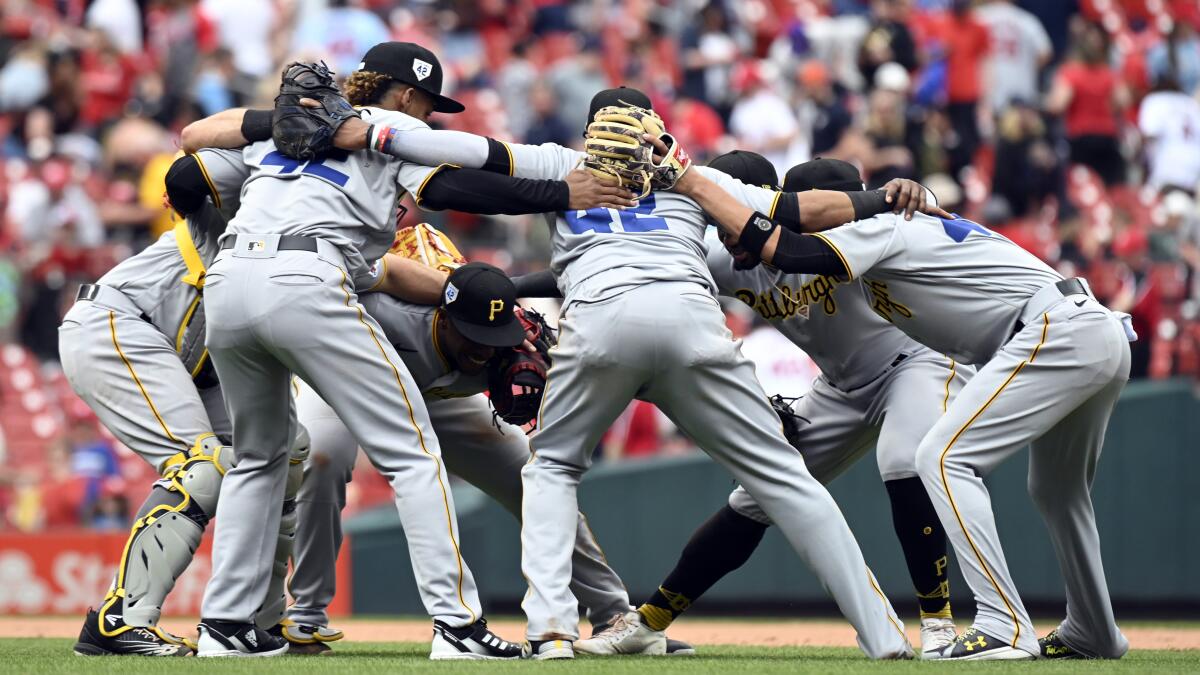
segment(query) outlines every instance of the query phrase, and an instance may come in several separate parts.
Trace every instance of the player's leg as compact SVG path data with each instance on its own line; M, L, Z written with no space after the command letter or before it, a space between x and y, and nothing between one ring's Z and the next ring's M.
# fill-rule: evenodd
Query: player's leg
M871 573L842 514L825 488L809 474L801 457L783 438L780 422L755 378L753 365L741 355L736 342L731 341L718 306L710 296L683 294L672 304L665 296L650 305L660 308L673 305L689 319L685 334L690 338L670 354L660 354L660 359L673 358L675 363L667 363L646 394L710 455L727 467L777 525L804 561L812 568L857 631L860 646L871 658L904 658L912 656L902 625Z
M203 656L229 656L253 653L271 655L286 652L287 642L273 639L254 625L270 587L282 519L282 505L286 491L290 451L299 431L291 404L288 369L269 350L243 341L236 347L214 344L213 323L209 324L209 348L227 399L235 438L245 449L238 452L237 465L226 472L222 485L213 542L213 573L203 598L198 655ZM209 322L218 319L210 310Z
M743 565L757 547L771 521L745 489L739 486L730 494L728 502L693 533L675 566L660 586L638 610L646 624L654 630L664 630L719 580ZM860 401L836 389L823 378L818 378L809 392L793 405L794 412L808 422L802 422L795 445L813 476L824 484L831 480L873 447L878 430L864 423L864 407Z
M162 472L165 478L155 483L137 515L116 576L105 599L86 619L75 651L87 654L129 653L151 655L189 654L193 645L180 649L185 641L157 627L163 601L193 557L207 523L213 514L222 471L213 460L214 456L227 468L233 461L232 448L224 447L214 435L201 397L168 338L143 319L83 301L70 311L60 331L60 352L69 384L116 437Z
M946 410L951 400L966 382L962 369L945 357L922 349L886 375L872 410L872 416L883 415L877 447L877 461L891 505L893 525L904 554L920 607L922 652L932 652L944 647L957 636L950 604L946 533L917 471L916 453L923 438Z
M1040 641L1043 656L1053 658L1076 656L1119 658L1128 651L1129 643L1116 624L1101 559L1101 548L1090 491L1111 412L1128 377L1129 363L1128 349L1119 328L1111 327L1110 350L1126 353L1110 383L1032 444L1028 484L1030 494L1042 515L1049 531L1066 585L1067 617L1050 636ZM1093 333L1102 335L1105 328L1099 327Z
M522 468L522 571L531 586L522 603L528 619L527 635L534 658L569 658L574 655L569 642L578 639L578 603L570 589L574 554L579 524L576 488L604 431L628 404L651 371L646 365L654 350L646 345L648 333L662 328L639 325L635 310L636 289L608 302L580 304L568 308L569 316L561 318L559 343L551 352L553 360L539 418L539 430L532 439L533 458Z
M972 627L941 652L939 658L1031 658L1038 653L1037 637L1011 576L999 540L984 477L1000 463L1046 432L1104 385L1091 375L1110 359L1104 350L1087 349L1094 343L1073 326L1070 314L1060 305L1015 335L963 388L923 440L917 454L917 468L957 554L964 576L976 597L977 613Z
M485 395L471 397L428 401L432 423L441 443L448 472L479 488L519 519L522 499L521 470L530 458L529 439L520 428L502 421L495 423ZM580 512L572 561L571 590L585 609L593 625L602 625L616 615L626 613L630 607L628 593L616 572L609 567L594 536L588 527L584 515Z
M288 578L289 564L293 556L298 524L297 499L304 477L304 467L310 453L310 438L304 426L292 421L297 431L289 449L287 474L282 504L280 505L281 515L270 580L264 600L255 615L255 624L264 630L281 632L286 613L288 601L286 585Z
M291 337L288 347L289 366L335 410L369 458L391 483L409 548L413 570L423 602L434 621L433 659L517 658L520 648L491 634L481 616L482 610L472 574L459 550L457 519L438 440L430 423L425 403L413 378L375 320L359 304L347 281L340 279L333 285L321 289L328 292L320 308L322 330Z
M341 512L346 502L346 486L351 478L358 451L358 443L333 410L307 384L295 379L297 417L309 432L311 446L310 455L304 466L304 478L296 500L298 523L295 542L293 570L288 586L295 602L287 610L291 625L284 627L283 634L294 644L329 642L342 639L343 632L329 629L326 611L336 592L336 561L342 542Z

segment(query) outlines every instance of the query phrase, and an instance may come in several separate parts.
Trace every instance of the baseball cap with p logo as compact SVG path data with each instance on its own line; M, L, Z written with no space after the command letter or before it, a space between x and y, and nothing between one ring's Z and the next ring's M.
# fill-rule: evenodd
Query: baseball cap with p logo
M521 344L526 336L524 328L513 312L516 302L516 288L507 275L499 269L486 263L472 262L451 271L443 291L442 308L456 329L466 338L479 344L494 347L513 347Z

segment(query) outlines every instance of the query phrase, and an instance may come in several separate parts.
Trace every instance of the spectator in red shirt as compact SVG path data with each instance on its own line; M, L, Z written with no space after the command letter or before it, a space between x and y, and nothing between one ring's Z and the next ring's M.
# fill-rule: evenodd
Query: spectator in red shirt
M1066 135L1070 148L1070 162L1088 166L1097 172L1107 186L1126 181L1126 167L1118 142L1118 113L1130 103L1130 95L1115 69L1107 63L1108 41L1103 28L1093 23L1083 23L1075 36L1073 55L1058 71L1045 103L1046 112L1064 117Z
M81 60L81 82L84 93L84 104L81 110L81 121L90 127L98 127L120 116L131 94L136 71L133 59L119 51L105 32L97 30L89 34L92 44L90 48L83 52Z
M977 111L982 91L983 64L990 51L989 32L984 24L977 20L972 10L970 0L953 0L951 13L944 24L943 39L946 51L947 73L947 114L957 138L957 143L950 154L950 167L956 178L960 171L971 163L980 141L977 119Z

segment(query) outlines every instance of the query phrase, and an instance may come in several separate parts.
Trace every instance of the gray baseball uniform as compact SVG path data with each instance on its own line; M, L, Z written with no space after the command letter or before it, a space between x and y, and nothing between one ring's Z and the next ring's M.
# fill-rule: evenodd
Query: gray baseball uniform
M441 444L447 470L484 491L519 518L521 501L521 468L530 458L528 439L520 428L500 421L493 425L491 408L482 392L487 388L486 375L469 376L451 368L439 351L436 324L437 308L410 304L378 292L362 295L361 304L377 320L412 375L427 404L432 426ZM350 479L359 447L332 409L306 385L300 383L297 396L298 417L311 433L313 451L299 499L300 526L297 535L295 567L289 586L295 600L288 617L300 624L326 625L326 609L335 594L334 564L342 541L340 513L345 504L345 485ZM572 589L598 625L630 608L628 595L619 577L608 565L581 512L578 517L574 555Z
M227 474L222 489L214 547L214 572L203 602L204 618L248 622L256 612L253 600L264 592L269 570L261 561L269 559L274 543L268 536L279 515L267 506L279 499L284 487L285 453L295 429L280 423L293 409L289 382L293 373L307 382L330 404L392 484L423 600L431 616L455 627L475 623L480 609L471 574L459 554L456 519L439 445L417 385L376 321L357 302L356 290L366 290L380 271L368 262L380 259L393 241L398 200L405 190L415 191L434 170L364 151L301 162L286 158L268 141L247 146L243 154L251 172L241 194L241 208L229 225L221 251L207 276L208 346L225 390L239 453L239 464ZM364 118L402 128L420 128L426 125L402 113L364 107Z
M921 442L916 466L950 537L978 604L976 628L1035 656L1039 651L1036 635L1007 568L983 479L999 463L1030 443L1029 491L1047 523L1067 585L1067 615L1059 631L1065 643L1091 656L1120 657L1129 647L1114 620L1104 576L1090 490L1109 415L1128 376L1130 357L1123 320L1095 301L1080 282L1069 282L1019 246L971 221L917 215L910 223L890 213L820 233L842 258L852 278L861 278L873 309L919 342L966 363L983 364Z
M225 229L226 218L236 210L238 191L245 174L239 152L205 150L195 156L206 171L213 200L140 253L120 263L88 289L66 315L60 329L60 354L68 383L117 438L163 474L137 515L114 582L99 611L99 634L111 638L132 627L154 627L159 619L163 602L190 561L214 509L222 472L234 462L230 426L219 387L213 381L197 386L205 379L204 316L201 300L202 270L216 255L218 235ZM277 611L283 616L283 577L279 577ZM158 521L156 537L146 537L149 525Z
M577 603L569 588L577 506L576 487L603 432L634 397L652 402L746 486L829 590L857 631L860 646L871 658L899 657L912 654L899 620L876 583L844 519L828 492L808 473L801 458L783 438L777 418L726 326L705 261L703 235L708 220L693 200L671 193L652 193L631 211L599 209L559 214L552 220L553 254L551 264L566 298L537 435L533 437L534 458L523 470L522 569L531 586L523 604L529 620L528 638L577 637ZM554 145L515 146L510 147L517 177L561 179L580 162L581 154ZM744 185L722 173L697 168L764 212L769 210L778 193Z
M807 420L796 443L811 474L824 484L833 480L875 445L880 474L885 481L918 476L914 455L921 441L965 382L964 368L916 342L875 313L862 295L861 280L846 284L822 275L790 274L762 265L749 270L736 270L732 257L723 246L710 240L707 263L721 294L740 299L811 357L822 371L810 391L795 404L795 412ZM744 488L738 487L730 497L730 505L741 514L761 522L770 522Z

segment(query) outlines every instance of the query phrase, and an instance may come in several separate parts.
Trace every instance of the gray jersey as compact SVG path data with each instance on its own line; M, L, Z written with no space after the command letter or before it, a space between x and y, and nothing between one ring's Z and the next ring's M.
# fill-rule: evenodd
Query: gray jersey
M457 370L441 352L438 342L436 319L439 309L435 307L408 303L383 293L365 293L360 298L361 305L380 323L388 340L395 348L424 396L431 398L455 398L472 396L487 390L487 374L467 375Z
M816 235L829 242L846 265L852 280L861 278L868 300L875 311L919 342L962 363L984 364L1011 337L1023 307L1035 292L1063 279L1053 269L1009 240L973 222L961 218L945 219L917 213L910 222L895 214L886 214L838 227Z
M189 242L179 242L177 231L168 231L140 253L123 261L99 279L96 283L119 290L137 305L156 328L175 341L175 347L190 371L198 370L204 351L204 324L203 309L196 286L189 283L189 265L185 257ZM210 186L212 198L185 221L201 269L207 268L216 256L218 238L239 206L239 192L248 172L240 150L204 150L194 154Z
M551 216L552 246L551 268L558 279L567 306L577 301L591 302L601 300L653 281L691 281L705 286L715 293L716 288L705 263L704 233L708 224L706 215L691 198L668 192L654 192L642 199L636 208L624 210L598 208L585 211L569 211ZM557 145L547 144L541 146L511 145L515 177L561 180L580 163L584 154ZM765 213L771 212L779 196L777 192L744 184L721 172L703 167L694 167L747 205Z
M228 233L297 235L326 239L338 247L345 258L349 273L358 288L369 288L377 276L371 264L384 255L393 242L399 214L399 203L407 191L417 195L424 183L437 169L407 162L365 149L351 153L337 151L307 162L288 158L278 151L271 139L246 146L244 153L249 175L242 192L243 207L229 224ZM365 122L384 124L400 129L429 129L426 124L403 113L370 107L360 108Z
M763 264L749 270L735 270L733 258L722 245L709 240L708 266L721 294L739 299L748 305L812 358L826 379L843 390L857 389L875 379L891 365L900 353L912 354L922 349L920 345L876 314L865 300L860 279L847 283L823 275L787 274Z

